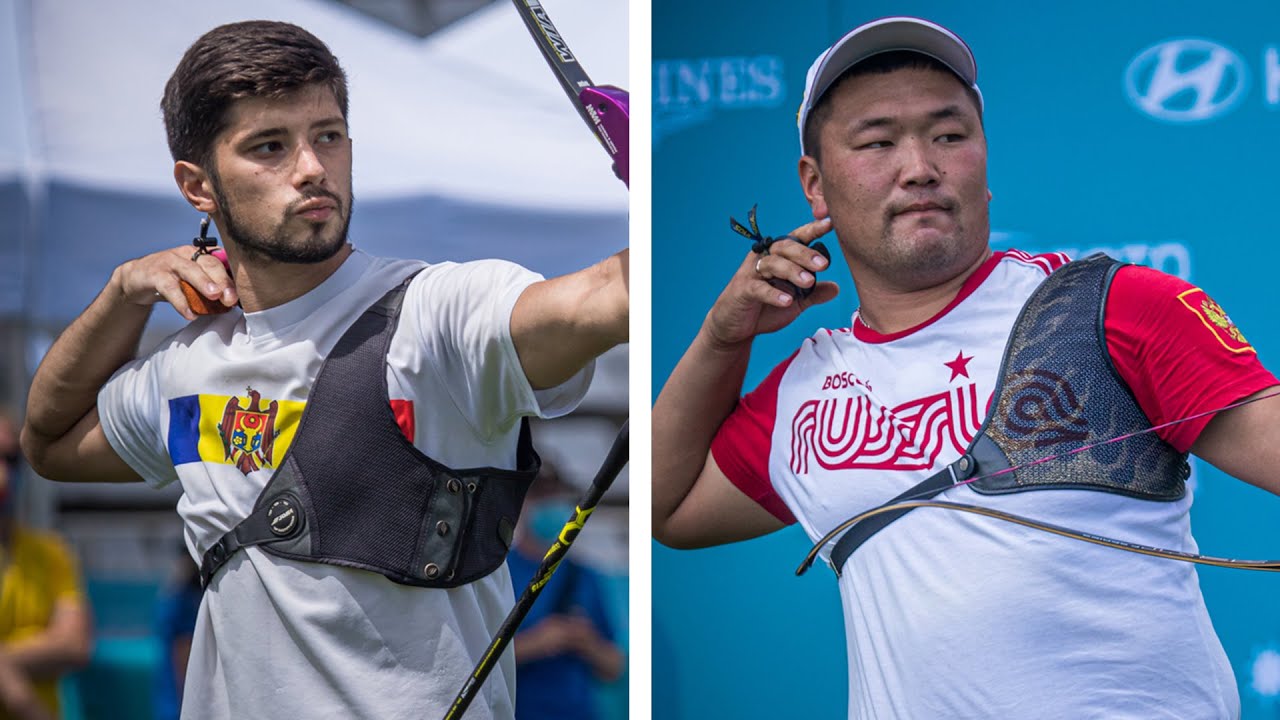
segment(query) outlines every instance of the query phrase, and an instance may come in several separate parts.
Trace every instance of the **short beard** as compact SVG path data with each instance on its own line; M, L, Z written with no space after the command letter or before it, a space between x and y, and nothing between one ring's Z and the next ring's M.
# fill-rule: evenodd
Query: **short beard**
M957 213L954 232L949 238L942 238L924 245L906 243L895 237L892 225L892 214L886 214L886 221L876 249L870 252L855 252L854 262L870 269L900 290L911 291L934 286L946 282L968 267L973 258L968 256L979 248L964 240L969 236Z
M959 257L965 253L967 249L961 239L967 236L958 211L954 211L955 233L949 238L943 238L924 247L917 245L911 246L894 237L892 231L892 217L888 218L882 238L883 245L881 259L893 267L892 272L902 278L918 278L917 282L932 284L938 276L945 275L957 265Z
M221 182L216 173L211 172L210 177L214 196L221 212L222 230L227 237L237 244L241 252L249 256L285 264L314 264L323 262L335 256L346 244L354 197L350 194L341 228L329 241L321 237L319 228L312 230L307 242L290 243L285 228L288 219L296 205L316 197L327 197L335 203L335 211L342 215L344 208L341 199L329 191L316 188L303 192L301 197L285 209L282 218L270 236L253 234L236 219L236 213L223 191Z

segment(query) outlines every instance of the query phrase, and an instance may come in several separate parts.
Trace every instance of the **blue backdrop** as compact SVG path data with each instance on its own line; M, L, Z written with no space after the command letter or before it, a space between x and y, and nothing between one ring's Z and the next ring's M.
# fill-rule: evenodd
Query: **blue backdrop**
M653 0L653 363L655 394L748 248L727 226L730 214L740 219L757 202L763 233L776 236L811 218L798 184L795 117L808 64L847 29L878 16L905 14L935 19L964 37L977 56L986 110L994 247L1083 255L1097 249L1183 277L1204 288L1229 311L1271 370L1280 372L1280 332L1271 282L1280 252L1276 135L1280 122L1280 3L1081 2L1046 10L1047 3L1001 2L971 3L802 0ZM690 552L653 546L653 715L664 719L842 717L847 703L843 626L835 580L823 566L799 579L791 574L809 546L799 528L729 547ZM1202 567L1201 586L1238 680L1245 718L1280 717L1280 577ZM1280 499L1196 462L1193 527L1202 552L1236 557L1280 557ZM857 301L837 252L829 276L844 285L838 300L810 311L789 329L757 341L746 385L752 387L817 327L847 327Z

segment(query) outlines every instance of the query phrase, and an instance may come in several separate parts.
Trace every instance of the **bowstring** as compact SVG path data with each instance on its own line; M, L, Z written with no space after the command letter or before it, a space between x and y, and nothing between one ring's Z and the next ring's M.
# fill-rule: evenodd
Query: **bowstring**
M1262 400L1280 396L1279 390L1273 392L1248 398L1215 408L1073 449L953 483L945 491L1073 455L1112 443L1121 441ZM800 575L810 567L823 547L841 533L861 521L878 514L894 509L926 506L957 510L977 507L931 500L928 504L911 504L915 501L937 495L935 491L925 490L855 515L841 523L814 544L795 574ZM1185 557L1173 557L1188 554L1124 542L1059 527L998 511L984 512L965 510L1016 523L1044 531L1123 550L1138 552L1122 545L1131 545L1153 551L1141 553L1195 562ZM1280 561L1242 561L1191 555L1196 558L1204 558L1216 561L1208 564L1247 569L1260 569L1256 565L1276 564L1280 567ZM1110 542L1095 542L1090 536Z
M1083 446L1072 450L1041 458L997 471L954 483L952 487L958 487L1038 465L1054 460L1071 456L1088 450L1135 437L1186 422L1280 395L1280 390L1268 394L1244 399L1231 404L1197 413L1147 428ZM898 502L904 502L925 497L925 493L904 497Z

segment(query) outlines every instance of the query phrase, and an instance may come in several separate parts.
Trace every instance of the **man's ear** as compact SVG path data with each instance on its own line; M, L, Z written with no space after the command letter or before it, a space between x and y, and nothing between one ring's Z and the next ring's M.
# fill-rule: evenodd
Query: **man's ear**
M208 214L214 213L219 209L213 190L212 181L207 171L195 164L187 161L177 161L174 168L174 177L180 191L184 197L197 211Z
M810 205L814 219L820 219L829 216L829 209L825 200L821 173L818 164L817 159L806 154L800 159L798 167L799 177L803 191Z

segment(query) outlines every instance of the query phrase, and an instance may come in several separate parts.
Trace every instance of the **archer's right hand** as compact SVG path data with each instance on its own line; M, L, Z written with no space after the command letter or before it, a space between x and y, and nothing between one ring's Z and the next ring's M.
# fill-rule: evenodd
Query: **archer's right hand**
M838 285L829 281L817 282L814 273L824 270L830 265L824 256L807 245L831 230L831 222L828 217L804 225L788 234L797 240L783 239L773 242L767 255L749 252L728 285L719 297L704 321L703 330L716 345L728 348L750 342L755 336L776 331L788 325L807 307L828 302L838 295ZM768 283L770 279L786 280L800 288L814 287L813 293L800 300Z
M111 280L119 289L124 300L132 305L149 306L163 300L169 302L181 316L190 321L195 319L196 315L181 288L180 281L185 281L211 302L233 307L238 301L234 283L227 269L219 259L209 254L202 254L192 258L194 248L190 245L185 245L126 262L115 270Z

